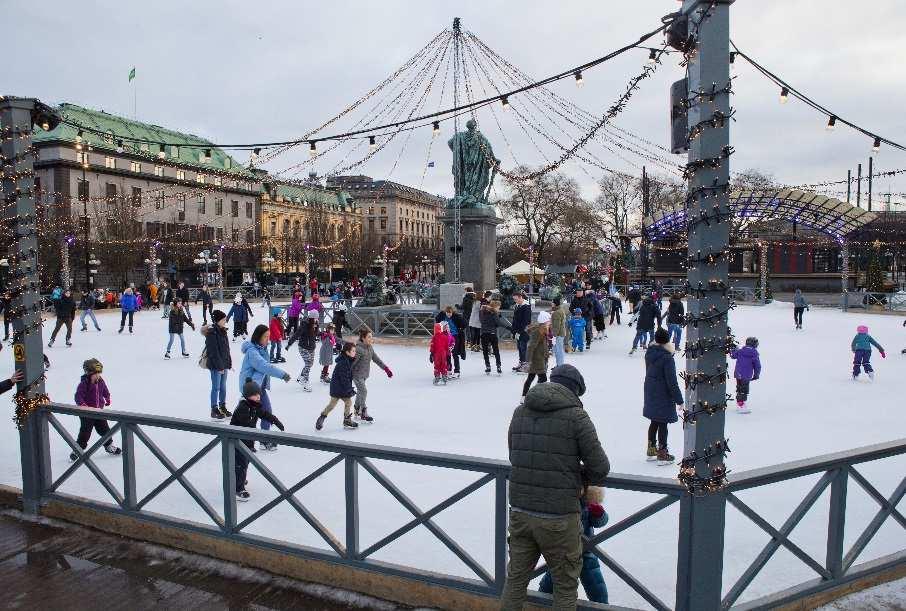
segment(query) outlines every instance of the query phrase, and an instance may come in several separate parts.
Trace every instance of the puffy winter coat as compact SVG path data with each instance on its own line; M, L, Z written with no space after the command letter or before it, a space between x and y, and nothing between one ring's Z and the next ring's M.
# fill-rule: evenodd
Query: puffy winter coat
M440 323L435 323L432 337L429 344L429 351L431 355L435 370L444 371L449 368L450 354L451 349L455 343L453 336L448 333L443 331Z
M871 350L871 346L875 346L880 352L885 352L883 347L867 333L857 333L853 339L851 345L852 351L861 350Z
M124 293L120 298L120 302L122 311L127 312L135 312L137 309L137 302L136 298L134 294L128 294Z
M534 385L526 395L524 404L515 410L510 424L508 436L509 458L512 466L509 488L510 504L513 508L553 515L579 514L582 489L585 484L602 486L611 466L596 433L594 425L583 407L581 400L565 386L551 382Z
M319 364L323 367L328 367L332 364L334 360L333 356L337 339L335 335L326 332L322 332L320 337L321 341L321 346L319 352Z
M548 361L550 352L546 330L541 325L534 323L528 327L527 331L529 335L529 339L527 347L528 373L533 374L546 374Z
M584 336L587 323L585 319L580 317L573 316L569 320L569 325L570 331L572 336L576 337L580 337Z
M649 331L653 331L655 327L655 318L659 327L661 324L661 314L654 302L650 299L645 299L639 307L637 313L638 315L636 324L638 330Z
M476 295L472 292L465 292L461 306L464 319L470 321Z
M227 322L232 318L235 318L236 322L247 322L252 312L252 311L247 301L244 298L241 303L238 304L234 303L231 307L227 316Z
M372 361L382 369L386 369L386 365L383 362L377 355L372 345L369 345L360 340L356 345L356 356L352 368L352 374L354 379L367 379L370 374L370 370Z
M189 303L190 299L190 295L188 287L183 286L176 289L175 293L175 297L181 300L185 304Z
M216 324L208 326L201 327L201 332L205 339L205 349L207 357L207 368L216 371L224 371L232 368L232 363L230 350L230 346L226 329Z
M667 324L684 324L684 313L685 315L684 306L682 300L676 297L670 297L667 315Z
M555 337L566 337L566 313L562 307L555 307L551 313L551 334Z
M240 391L241 392L246 379L251 378L263 389L269 388L269 380L271 375L282 379L288 376L286 372L270 363L267 348L246 340L241 347L241 351L244 355L238 378Z
M808 302L802 294L800 289L796 289L794 296L794 307L800 307L804 308L809 306Z
M95 307L97 301L95 295L93 291L89 291L82 294L79 305L83 310L92 309Z
M474 328L481 329L480 313L483 305L487 305L483 302L474 302L471 311L468 318L468 325L470 328Z
M583 296L574 298L570 305L570 311L573 312L577 309L580 309L582 313L582 317L587 320L591 320L593 317L593 311L594 309L593 304L589 297L583 295Z
M749 346L745 346L739 349L732 350L730 354L731 358L736 360L734 372L734 377L743 380L750 380L760 377L761 367L759 354L756 348Z
M496 335L498 327L504 327L512 330L512 325L505 319L500 316L499 312L495 310L488 305L482 305L479 312L481 333Z
M57 318L63 320L72 320L75 314L76 306L75 302L71 296L67 297L65 294L52 303Z
M652 343L648 348L645 355L646 371L644 386L644 401L643 416L655 422L661 422L672 423L678 420L676 405L684 404L683 394L679 388L674 360L674 348L671 343L663 344Z
M187 318L184 310L180 308L172 308L170 314L169 313L168 326L169 333L182 334L184 330L184 324L188 324L194 331L194 324Z
M259 419L268 421L282 431L285 428L278 418L271 412L263 411L260 402L254 402L247 399L242 399L237 405L234 410L230 422L231 425L251 428L255 428Z
M354 396L355 392L353 386L353 375L354 359L350 358L347 354L342 353L337 356L335 369L331 377L330 388L330 397L347 398Z
M78 406L84 406L101 409L106 406L109 406L111 400L110 393L103 378L99 376L96 383L92 383L89 374L83 374L75 392L75 404Z
M287 316L291 318L298 318L303 307L303 303L298 294L294 294L292 298L291 304L288 309Z

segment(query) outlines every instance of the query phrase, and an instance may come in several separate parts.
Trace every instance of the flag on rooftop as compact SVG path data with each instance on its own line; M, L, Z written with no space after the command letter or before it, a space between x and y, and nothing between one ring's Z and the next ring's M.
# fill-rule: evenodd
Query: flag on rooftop
M128 81L130 82L135 78L136 74L136 68L134 67L133 66L129 73L128 77Z

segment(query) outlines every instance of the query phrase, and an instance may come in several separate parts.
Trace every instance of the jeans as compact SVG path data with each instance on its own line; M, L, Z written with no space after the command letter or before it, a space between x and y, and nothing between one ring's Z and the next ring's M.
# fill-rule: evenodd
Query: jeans
M210 370L211 384L211 389L210 396L211 406L215 407L219 405L225 405L226 399L227 370L222 371L214 370Z
M634 350L639 346L645 348L649 341L649 337L653 335L653 331L649 330L643 330L637 328L635 337L633 341L632 348Z
M269 352L269 358L273 361L275 357L275 351L276 353L276 358L279 359L281 358L282 342L280 341L270 341Z
M127 316L130 330L133 326L133 318L134 312L122 310L121 315L121 323L120 330L126 325Z
M553 349L555 360L556 366L563 365L565 358L564 347L564 343L565 337L561 336L555 336L554 339L554 344Z
M794 307L794 323L801 328L802 324L803 314L805 307Z
M667 327L668 327L669 336L673 341L676 349L679 350L680 345L682 338L683 330L681 325L674 323L668 323Z
M529 337L527 332L523 331L517 335L517 347L518 353L519 363L523 363L526 362L526 358L527 346Z
M272 408L270 400L266 389L262 388L261 391L261 409L263 412L272 413ZM265 419L261 419L260 424L260 428L263 430L269 430L271 427L271 423Z
M164 304L163 310L161 318L168 318L169 316L170 311L171 307L171 304Z
M169 333L169 339L167 345L166 352L169 353L173 343L175 335L179 337L181 348L181 353L185 355L186 351L184 336L182 333Z
M579 578L582 566L582 550L580 517L578 513L554 518L542 518L511 509L509 516L509 557L506 580L500 607L502 611L521 611L527 598L527 588L540 556L544 556L553 580L553 610L575 610L577 603Z
M853 377L858 376L861 372L859 367L864 367L866 373L873 373L873 368L871 364L870 365L871 350L859 349L854 352L853 371Z
M648 441L649 445L655 445L656 441L659 449L667 449L667 443L668 427L666 422L656 422L652 421L649 426L648 433Z
M101 330L97 322L93 309L89 308L83 310L80 316L80 322L83 330L88 328L85 322L86 316L91 319L96 329Z

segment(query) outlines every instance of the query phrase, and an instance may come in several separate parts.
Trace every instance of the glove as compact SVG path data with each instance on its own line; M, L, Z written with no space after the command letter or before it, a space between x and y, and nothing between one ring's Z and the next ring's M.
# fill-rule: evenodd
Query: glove
M390 369L389 367L385 367L385 369L384 370L388 378L392 378L393 377L393 373Z
M291 378L290 374L286 373L285 373L282 378L284 382L289 382Z
M434 357L433 353L429 353L429 361L430 363L434 363Z
M280 420L275 417L274 418L274 424L282 433L285 429L284 426Z
M752 378L752 381L758 380L761 377L757 375Z
M604 514L604 509L602 505L597 503L588 503L587 507L589 515L592 519L600 519Z
M886 353L884 351L880 351L881 357L886 359Z

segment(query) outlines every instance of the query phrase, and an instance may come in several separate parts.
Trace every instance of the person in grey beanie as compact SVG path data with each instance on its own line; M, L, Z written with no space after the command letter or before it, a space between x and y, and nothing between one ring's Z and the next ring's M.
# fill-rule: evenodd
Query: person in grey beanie
M506 611L522 610L527 597L526 590L540 555L544 557L553 580L553 607L559 609L576 608L582 551L581 498L585 486L602 486L611 466L580 398L587 390L581 373L573 365L565 364L551 369L550 382L537 384L528 391L523 405L515 410L509 428L509 456L512 467L509 486L509 561L501 608Z

